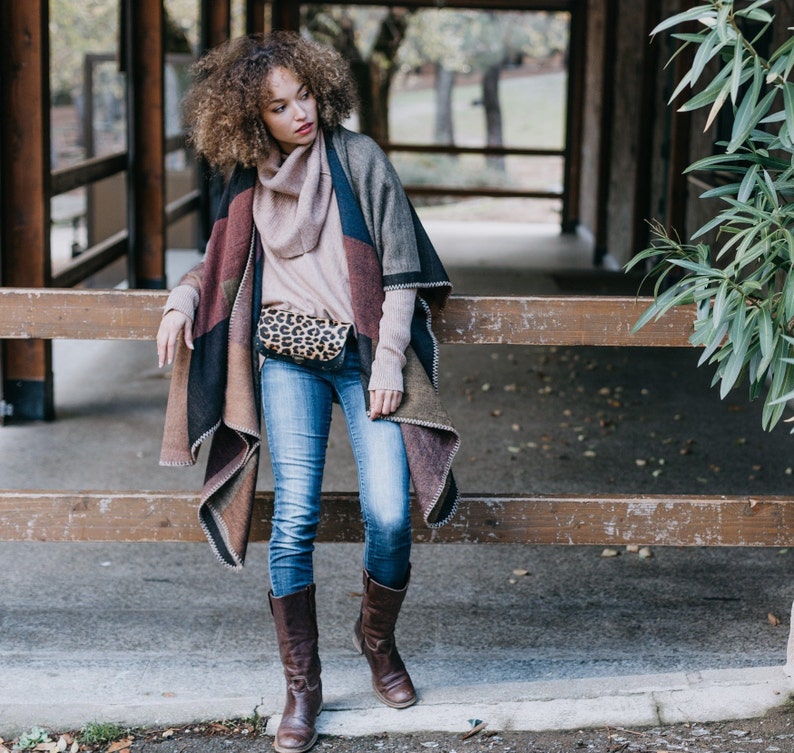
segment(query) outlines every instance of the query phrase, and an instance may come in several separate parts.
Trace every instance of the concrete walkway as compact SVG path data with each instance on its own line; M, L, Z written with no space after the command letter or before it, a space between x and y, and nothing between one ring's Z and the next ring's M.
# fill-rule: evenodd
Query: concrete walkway
M316 569L326 705L318 729L325 734L466 730L470 717L487 720L490 729L566 729L610 724L622 726L752 717L786 701L794 688L786 667L794 553L788 550L655 548L648 559L627 551L605 558L600 547L537 547L517 545L418 545L413 552L413 581L398 627L398 640L421 696L418 706L398 712L379 705L370 690L366 663L353 651L351 632L360 593L361 544L323 544L316 549ZM267 601L267 546L253 545L245 571L234 575L217 564L204 544L113 544L0 542L0 736L9 739L36 724L66 730L95 720L147 726L262 714L274 730L283 701L283 683ZM690 350L447 346L442 355L442 393L465 441L455 467L460 486L468 492L791 493L791 438L785 427L769 435L760 430L760 408L739 394L722 403ZM57 489L198 489L203 470L160 469L157 460L168 379L156 366L153 343L55 342L57 422L0 428L0 488ZM483 240L470 228L465 243L430 227L460 293L553 293L561 290L553 259L587 270L587 247L541 234L523 244L538 249L535 257L510 250L483 256ZM342 420L334 421L325 488L347 490L353 467ZM267 459L263 457L259 487L272 488ZM172 254L172 266L183 267L188 255Z

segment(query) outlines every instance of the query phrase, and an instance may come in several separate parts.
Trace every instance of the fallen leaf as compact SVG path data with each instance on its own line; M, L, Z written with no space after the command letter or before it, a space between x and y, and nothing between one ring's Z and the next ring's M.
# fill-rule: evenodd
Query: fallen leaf
M129 749L133 741L133 737L127 737L114 742L107 748L106 753L117 753L121 751ZM173 730L169 730L171 733L173 736ZM165 733L162 734L165 736Z
M468 739L472 737L487 727L487 723L483 721L479 721L479 723L475 724L472 728L462 735L461 739L464 740Z
M162 697L168 698L172 698L176 696L177 695L173 692L169 691L166 691L162 693Z
M770 611L767 616L767 619L770 625L774 626L778 626L781 624L781 620L777 616Z
M517 568L512 571L513 575L520 576L524 576L528 575L528 570L524 569Z
M161 733L161 737L166 739L174 736L175 732L174 729L170 728L166 730L165 730Z

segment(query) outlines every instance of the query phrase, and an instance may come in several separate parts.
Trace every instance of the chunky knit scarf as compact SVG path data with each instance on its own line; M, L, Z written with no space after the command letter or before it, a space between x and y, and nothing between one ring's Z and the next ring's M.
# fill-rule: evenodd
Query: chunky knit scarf
M237 168L227 184L203 262L181 280L201 293L194 323L194 350L179 347L172 376L160 463L164 465L193 465L204 441L212 438L198 516L215 553L224 564L236 570L243 566L252 518L260 442L258 371L252 345L253 328L259 307L263 269L262 245L252 221L256 168ZM342 221L365 394L377 341L384 289L410 287L420 289L404 375L405 397L393 419L401 424L417 504L427 525L443 526L455 512L459 495L450 469L460 440L437 396L438 346L430 327L431 313L443 305L452 289L442 265L405 195L391 165L373 140L338 127L324 136L329 166Z

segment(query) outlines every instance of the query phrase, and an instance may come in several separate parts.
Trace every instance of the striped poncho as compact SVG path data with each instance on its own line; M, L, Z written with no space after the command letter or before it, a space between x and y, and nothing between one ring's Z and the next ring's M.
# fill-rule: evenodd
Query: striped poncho
M258 315L264 269L262 246L252 219L256 168L236 168L227 184L203 261L180 281L200 292L194 323L194 350L179 346L173 369L160 462L164 465L181 466L195 464L203 441L212 438L198 515L214 552L224 564L236 570L243 566L252 517L260 446L258 362L252 346L254 326ZM388 418L401 424L415 497L426 523L432 527L443 525L455 512L459 496L450 467L459 445L459 436L437 396L438 346L430 326L432 313L444 305L452 286L434 249L404 193L393 167L373 140L340 127L324 134L330 169L341 218L365 397L377 341L384 291L397 288L419 289L404 373L404 398L399 410Z

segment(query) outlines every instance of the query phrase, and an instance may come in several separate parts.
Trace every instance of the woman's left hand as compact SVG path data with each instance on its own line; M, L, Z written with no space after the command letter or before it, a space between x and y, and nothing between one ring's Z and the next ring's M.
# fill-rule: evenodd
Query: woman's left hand
M369 391L370 401L370 417L373 421L378 418L387 416L395 412L401 403L403 395L402 391L379 389Z

